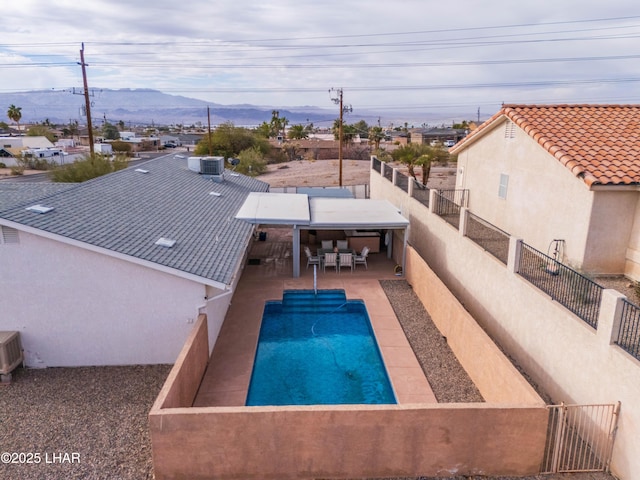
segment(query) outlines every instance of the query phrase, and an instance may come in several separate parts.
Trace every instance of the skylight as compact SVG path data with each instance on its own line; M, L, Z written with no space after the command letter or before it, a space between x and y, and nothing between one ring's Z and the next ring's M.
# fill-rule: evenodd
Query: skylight
M170 248L174 246L176 242L175 240L163 237L162 237L156 241L155 244L163 247Z
M41 214L43 214L51 211L54 210L54 207L43 206L43 205L38 204L26 208L26 210L34 212Z

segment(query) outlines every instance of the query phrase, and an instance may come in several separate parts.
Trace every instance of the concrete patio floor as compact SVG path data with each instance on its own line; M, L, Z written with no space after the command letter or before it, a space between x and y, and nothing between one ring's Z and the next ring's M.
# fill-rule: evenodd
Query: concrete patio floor
M282 299L283 291L289 289L314 289L313 267L306 268L306 258L301 258L301 277L293 278L291 229L269 228L266 241L254 241L248 258L259 260L258 265L246 265L227 314L198 393L194 402L193 407L216 406L244 406L247 395L265 301ZM394 274L395 262L387 258L386 253L369 254L367 270L360 264L353 273L349 270L317 272L317 289L344 289L348 299L360 299L364 300L398 403L436 403L435 397L378 280L399 278Z

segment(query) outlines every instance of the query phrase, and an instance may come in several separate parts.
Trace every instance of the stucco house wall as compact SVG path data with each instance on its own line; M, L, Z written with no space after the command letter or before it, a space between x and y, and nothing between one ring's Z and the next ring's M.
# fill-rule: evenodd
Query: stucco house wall
M547 254L552 241L558 239L564 240L564 262L590 273L624 273L625 255L630 236L637 193L606 190L592 190L524 131L514 126L507 135L509 121L505 119L484 135L482 139L471 144L458 155L457 188L469 189L469 207L470 211L509 233L524 239L526 243ZM499 196L501 174L508 177L505 199Z
M636 198L635 214L633 219L629 242L625 257L625 275L640 282L640 194Z
M19 231L19 244L0 244L0 270L4 279L2 297L13 300L4 302L0 312L0 324L6 330L20 330L27 366L32 367L174 363L198 315L198 307L204 304L205 286L196 282L130 262L26 232Z

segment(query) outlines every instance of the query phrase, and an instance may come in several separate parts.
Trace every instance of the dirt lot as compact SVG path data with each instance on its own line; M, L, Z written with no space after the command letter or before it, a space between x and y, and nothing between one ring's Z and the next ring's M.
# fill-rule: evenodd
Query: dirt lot
M260 175L259 179L268 183L273 187L288 187L299 186L306 187L339 186L339 162L336 158L331 160L305 160L269 165L267 173ZM343 160L343 185L361 185L369 183L370 167L370 160ZM455 167L448 167L434 166L431 170L428 186L432 188L455 188ZM406 168L399 169L406 174ZM420 179L418 168L418 179Z

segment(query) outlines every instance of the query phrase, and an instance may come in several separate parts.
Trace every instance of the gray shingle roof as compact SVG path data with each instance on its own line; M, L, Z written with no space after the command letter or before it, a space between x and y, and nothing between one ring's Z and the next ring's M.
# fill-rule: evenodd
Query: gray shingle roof
M244 254L243 247L249 240L253 226L234 217L250 191L264 192L268 190L268 184L243 175L225 173L225 182L218 183L187 169L187 160L166 156L136 166L149 171L144 174L130 168L85 182L51 195L44 195L0 212L0 217L14 222L178 270L225 284L230 284ZM24 208L35 203L55 208L48 213L42 214L29 211ZM167 248L154 244L161 236L177 241L173 247ZM216 191L220 196L210 195Z
M0 183L0 212L7 209L31 202L37 199L49 196L76 186L76 184L62 183L31 183L13 182L9 180L2 180Z

